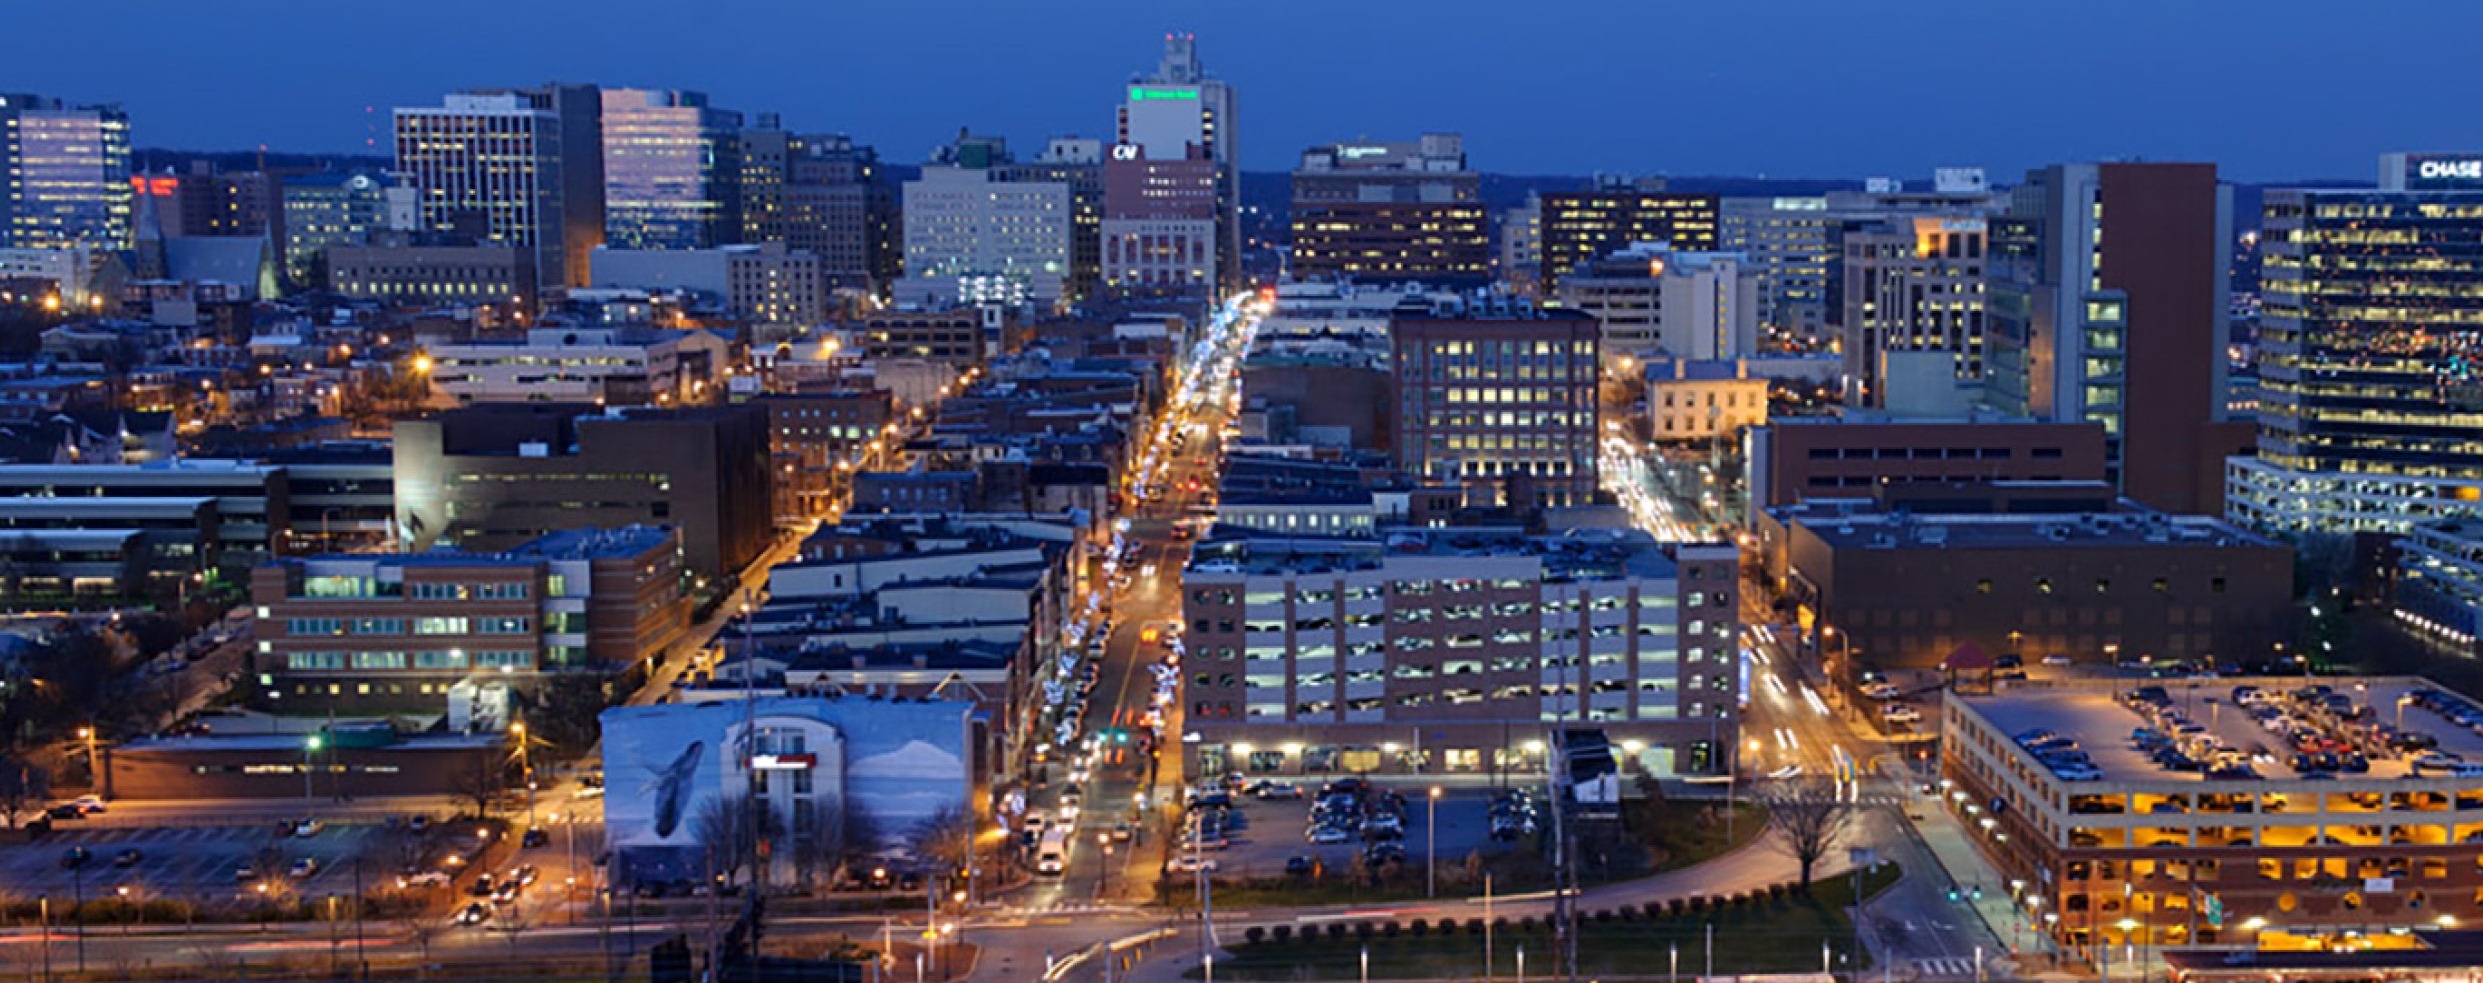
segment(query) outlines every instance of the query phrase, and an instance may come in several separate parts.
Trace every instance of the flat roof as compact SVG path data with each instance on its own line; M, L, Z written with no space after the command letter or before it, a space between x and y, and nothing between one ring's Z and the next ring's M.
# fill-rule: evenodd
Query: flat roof
M2072 549L2109 547L2210 548L2240 546L2276 546L2275 541L2213 517L2168 515L2151 512L1904 514L1889 512L1852 512L1826 516L1786 513L1787 517L1832 547L1846 549L1940 548L1945 549Z
M2320 685L2374 711L2370 721L2396 727L2396 701L2418 690L2454 692L2417 677L2235 677L2197 680L2124 680L2013 688L1991 695L1951 693L1947 696L1991 724L2004 739L2038 728L2075 740L2103 774L2101 782L2207 782L2205 773L2164 769L2130 742L2133 729L2152 725L2140 712L2120 699L2119 694L2150 686L2163 686L2174 708L2206 730L2200 736L2254 757L2253 767L2263 780L2299 780L2303 774L2290 767L2294 752L2290 740L2266 728L2245 708L2233 703L2232 692L2245 685L2275 695L2295 720L2309 721L2282 701L2285 694ZM2402 730L2429 736L2438 742L2438 750L2483 764L2483 736L2411 703L2404 708ZM2413 756L2370 755L2368 773L2336 773L2337 784L2410 778Z

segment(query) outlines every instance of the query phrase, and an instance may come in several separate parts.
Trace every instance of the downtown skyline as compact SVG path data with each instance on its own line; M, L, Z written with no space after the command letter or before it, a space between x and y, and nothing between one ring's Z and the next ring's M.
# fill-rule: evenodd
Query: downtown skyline
M2051 161L2078 159L2214 160L2237 181L2367 180L2373 155L2397 149L2456 149L2473 143L2456 110L2483 88L2454 70L2454 29L2407 33L2380 19L2324 21L2308 2L2262 4L2251 17L2113 3L2064 11L1959 7L1903 19L1811 1L1722 9L1679 5L1607 6L1551 18L1378 2L1341 16L1291 1L1218 11L1099 0L1056 10L987 6L935 17L917 8L816 9L776 3L730 3L717 13L747 28L707 36L660 29L668 7L625 0L593 19L454 0L418 21L390 21L373 11L276 0L246 19L173 8L127 22L124 49L153 52L147 60L101 59L72 44L20 51L1 85L127 108L140 147L385 154L389 107L430 102L443 90L552 81L698 90L743 113L775 111L804 129L854 133L910 163L964 126L1029 142L1060 133L1108 137L1116 88L1149 65L1155 39L1169 29L1197 34L1209 69L1249 91L1239 143L1247 170L1286 170L1303 146L1449 130L1466 133L1479 170L1508 174L1646 173L1816 178L1923 175L1937 165L1983 166L2001 181ZM2339 77L2388 78L2389 102L2371 104L2362 85L2295 86L2276 99L2266 71L2283 64L2326 65ZM24 37L75 32L67 12L20 11ZM2430 13L2432 27L2463 19L2483 27L2483 11ZM235 49L262 51L249 74L228 70ZM1455 69L1458 62L1505 62L1502 71Z

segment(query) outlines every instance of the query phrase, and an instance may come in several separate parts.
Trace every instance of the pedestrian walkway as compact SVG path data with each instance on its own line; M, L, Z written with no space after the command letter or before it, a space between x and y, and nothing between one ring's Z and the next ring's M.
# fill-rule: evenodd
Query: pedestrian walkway
M1980 918L1994 937L2023 950L2018 963L2029 966L2038 965L2037 955L2050 949L2040 932L2031 931L2016 908L2007 881L1974 846L1967 829L1951 810L1934 801L1923 809L1914 826L1926 846L1964 897L1961 901Z
M1969 957L1946 957L1910 960L1908 964L1917 978L1938 978L1973 979L1977 977L1975 960Z

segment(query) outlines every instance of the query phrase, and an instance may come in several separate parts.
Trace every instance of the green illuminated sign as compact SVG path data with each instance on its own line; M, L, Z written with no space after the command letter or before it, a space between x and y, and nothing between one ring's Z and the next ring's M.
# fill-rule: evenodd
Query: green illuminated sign
M1194 101L1200 98L1199 90L1192 88L1164 89L1152 89L1144 87L1134 86L1129 89L1129 101L1136 102L1159 100L1181 100Z

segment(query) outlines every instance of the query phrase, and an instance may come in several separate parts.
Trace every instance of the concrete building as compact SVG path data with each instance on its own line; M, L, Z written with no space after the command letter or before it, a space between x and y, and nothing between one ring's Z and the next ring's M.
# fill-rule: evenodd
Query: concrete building
M1460 134L1425 134L1418 142L1333 144L1305 150L1292 178L1290 277L1301 279L1350 277L1360 282L1481 283L1490 273L1488 219L1479 192L1479 175L1468 168Z
M0 596L12 610L39 610L45 603L68 604L120 598L133 603L171 601L221 575L223 539L217 498L206 496L89 497L67 498L30 496L0 500Z
M860 328L866 361L875 362L914 359L941 363L956 369L982 364L987 358L985 309L961 306L935 310L885 308L866 314Z
M897 205L892 187L883 182L876 150L840 134L798 134L784 130L774 113L760 113L758 125L741 131L738 142L742 159L739 180L741 243L782 242L790 252L818 255L831 290L868 291L894 282L898 275L901 246L895 224Z
M1167 34L1160 62L1152 75L1127 86L1117 117L1116 144L1138 146L1146 159L1166 161L1188 160L1194 146L1218 168L1217 224L1219 239L1216 255L1233 258L1219 270L1218 295L1239 288L1239 258L1243 255L1239 217L1241 166L1238 154L1237 94L1225 81L1208 75L1197 54L1195 34Z
M1870 497L1877 489L1903 484L1963 481L2100 481L2106 478L2105 438L2099 425L2001 419L1893 420L1859 417L1848 420L1813 418L1780 419L1748 432L1745 443L1750 501L1763 508L1793 504L1805 499Z
M287 710L346 709L357 712L442 708L456 684L471 680L531 687L545 674L572 670L614 674L666 655L688 630L690 603L683 590L682 544L675 531L653 526L556 532L499 554L441 550L395 554L335 554L281 560L258 568L251 579L258 664L267 705Z
M1767 426L1769 379L1751 376L1747 362L1656 359L1645 366L1650 435L1657 443L1723 440L1737 441L1746 429Z
M1547 293L1574 268L1637 243L1664 242L1680 252L1710 252L1719 248L1719 204L1715 195L1665 192L1659 180L1630 184L1605 179L1586 191L1548 193L1540 197L1541 260L1540 270L1543 293Z
M1218 224L1219 164L1198 147L1191 147L1184 158L1154 159L1144 144L1115 144L1110 159L1103 164L1103 213L1100 225L1100 272L1102 289L1115 297L1212 300L1222 279L1220 266L1235 259L1222 251Z
M482 405L395 424L393 447L398 523L404 549L419 550L443 543L474 550L507 549L556 531L635 525L667 526L678 530L687 569L702 581L741 571L764 548L772 532L772 492L765 413L741 407L662 411L536 403Z
M1657 347L1660 352L1691 360L1726 360L1749 357L1759 354L1758 278L1743 256L1728 253L1675 252L1662 267L1660 334Z
M1900 353L1937 352L1951 356L1953 380L1979 381L1983 374L1987 226L1981 217L1913 216L1870 225L1842 233L1842 352L1845 362L1845 399L1848 405L1886 409L1889 405L1890 369L1885 358Z
M2366 942L2483 918L2483 875L2465 838L2483 827L2483 798L2472 779L2420 764L2425 748L2475 761L2483 740L2446 715L2472 713L2472 703L2427 680L2403 677L2325 677L2233 687L2227 681L2171 680L2131 692L2128 681L2064 680L2038 691L1951 694L1941 701L1941 798L2008 886L2016 909L2075 960L2110 962L2120 974L2136 947L2240 947L2184 963L2218 963L2248 972L2185 979L2340 979L2380 975L2292 955L2366 950ZM2131 735L2142 729L2156 734L2134 749ZM2388 973L2393 979L2451 978ZM2256 954L2287 969L2274 974Z
M289 176L283 181L282 195L285 266L289 277L298 284L328 284L323 270L330 247L369 244L377 231L415 231L417 200L412 187L394 184L380 174L358 171Z
M1601 347L1606 359L1646 360L1663 351L1663 299L1664 271L1673 251L1662 243L1638 243L1573 267L1568 274L1559 278L1553 296L1561 307L1582 311L1597 320L1601 333Z
M555 327L530 329L522 339L485 339L433 346L431 383L463 405L498 402L576 403L603 406L679 406L700 404L722 399L724 374L731 364L730 343L721 336L702 330Z
M0 247L53 249L82 245L104 249L127 249L133 242L135 215L128 116L117 105L71 106L56 98L26 93L0 93Z
M1992 653L2021 652L2030 663L2039 657L2066 656L2075 662L2265 660L2291 635L2292 549L2211 517L2173 516L2149 510L2018 514L1961 514L1815 501L1774 511L1769 521L1784 530L1780 586L1802 608L1840 678L1852 678L1857 666L1935 668L1968 643Z
M2463 286L2483 274L2483 261L2458 245L2483 235L2483 182L2459 177L2476 155L2394 155L2381 180L2402 190L2278 190L2267 193L2260 339L2257 456L2227 461L2227 513L2237 521L2282 534L2401 533L2427 520L2483 518L2483 423L2472 410L2483 389L2477 386L2468 350L2483 301Z
M756 851L769 883L791 883L806 871L832 869L838 855L873 855L910 841L943 816L987 816L994 761L983 751L992 722L965 701L803 697L767 697L754 700L615 708L604 712L601 768L608 774L645 776L635 783L614 783L605 801L605 842L612 883L625 887L704 880L715 852L732 844L711 842L729 827L727 802L749 801L766 810Z
M418 220L424 230L469 238L489 245L515 248L531 259L534 283L561 286L582 281L570 279L568 183L565 126L570 122L559 109L542 106L523 92L450 94L440 107L400 107L394 110L396 169L417 190Z
M1526 204L1503 211L1499 227L1495 259L1495 281L1516 295L1532 297L1540 296L1545 280L1542 274L1542 211L1540 198L1530 191Z
M1610 529L1534 539L1506 529L1390 529L1386 539L1235 537L1200 544L1183 579L1185 727L1198 738L1182 742L1187 768L1199 774L1411 773L1522 776L1543 772L1547 727L1600 728L1623 750L1628 773L1667 776L1717 773L1738 743L1735 553L1729 546L1660 547L1641 532Z
M921 178L905 183L903 196L904 274L907 281L960 300L988 298L1050 306L1060 301L1069 271L1074 210L1069 185L1045 182L1002 183L993 180L992 166L1007 163L1005 149L996 142L961 141L922 169Z
M1826 311L1827 281L1837 256L1831 243L1829 201L1823 196L1724 198L1720 205L1721 232L1719 248L1747 257L1758 281L1758 320L1764 329L1802 339L1824 338L1830 314Z
M2106 163L2056 165L2028 173L1991 231L1986 346L1987 400L2000 413L2065 421L2091 420L2105 427L2112 479L2131 499L2180 514L2222 514L2224 457L2247 447L2249 425L2231 420L2225 396L2231 194L2211 164Z
M2483 639L2483 527L2471 520L2443 520L2415 524L2395 542L2390 608L2399 628L2469 659L2483 653L2477 639Z
M1102 242L1107 190L1107 168L1104 140L1069 136L1049 139L1044 153L1031 162L1010 162L993 167L993 180L1009 183L1053 183L1068 186L1072 209L1070 265L1065 289L1070 297L1081 301L1096 296L1103 283Z
M1404 311L1390 321L1394 374L1394 464L1430 482L1493 488L1504 502L1522 508L1587 504L1597 492L1599 331L1594 320L1580 313L1505 302L1496 305L1444 306L1424 312Z
M605 244L622 249L707 249L735 240L739 232L739 113L709 107L704 93L669 90L605 89L601 91L600 130L604 188Z
M540 298L539 261L530 249L506 245L420 245L400 238L371 245L332 245L326 248L329 288L347 298L408 307L506 305L523 306Z
M753 325L808 326L823 323L829 318L829 293L834 280L819 256L789 249L781 240L752 245L737 245L708 249L597 249L592 258L594 288L632 288L652 291L689 290L720 299L733 317Z

